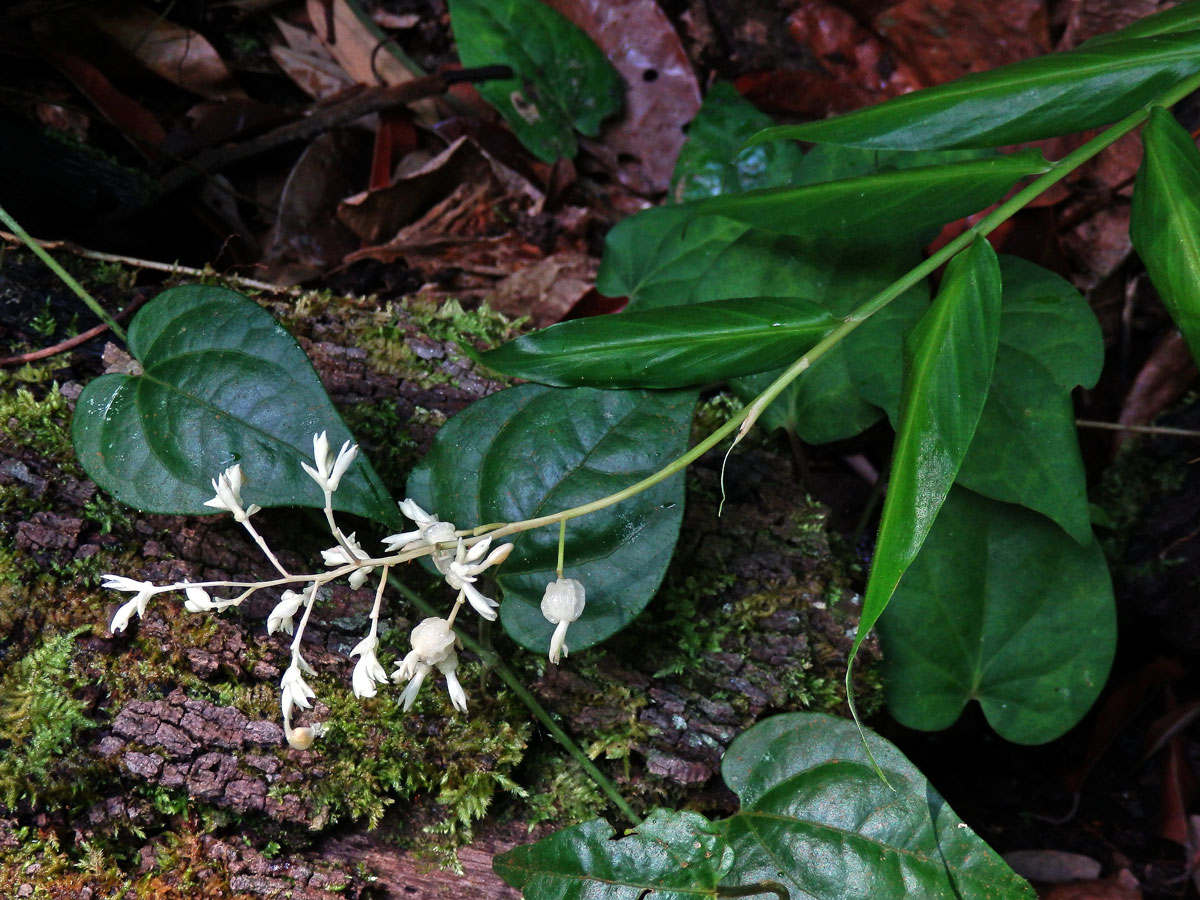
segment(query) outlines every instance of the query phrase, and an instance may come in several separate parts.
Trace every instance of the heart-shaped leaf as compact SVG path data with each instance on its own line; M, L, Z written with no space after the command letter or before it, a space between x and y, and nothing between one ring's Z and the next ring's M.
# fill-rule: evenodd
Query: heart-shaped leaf
M909 357L903 388L892 468L858 633L849 657L852 664L861 642L886 608L903 573L915 559L947 495L969 447L987 397L998 345L1001 295L1000 267L988 240L980 238L951 260L936 299L908 337Z
M1083 547L1045 517L1018 506L997 502L957 487L950 494L920 552L903 577L879 626L884 655L885 692L891 714L906 726L933 731L953 724L969 700L978 699L990 724L1002 736L1017 743L1036 744L1054 739L1073 726L1092 704L1104 684L1115 650L1116 625L1113 595L1104 556L1095 541Z
M1200 192L1200 154L1191 135L1177 123L1171 113L1155 107L1143 132L1144 159L1136 177L1130 227L1130 236L1170 314L1186 340L1194 358L1200 361Z
M611 495L653 474L686 451L695 396L693 392L604 391L585 388L559 389L523 384L486 397L459 413L438 432L430 452L411 474L407 491L422 507L461 527L523 520L572 508ZM571 650L588 648L626 626L650 601L665 574L679 532L684 498L683 474L677 474L621 503L567 522L564 575L582 581L588 594L584 614L570 628L566 642ZM498 569L497 580L505 592L500 614L505 630L523 647L545 653L554 627L541 615L540 604L546 585L556 578L558 527L547 527L515 534L513 555Z
M1025 60L894 98L869 108L824 120L765 129L752 139L753 143L784 138L865 147L902 149L943 148L981 148L1013 145L1085 130L1114 122L1153 100L1184 79L1200 71L1200 31L1187 31L1083 45L1072 51Z
M522 890L525 900L561 900L586 897L598 900L637 900L648 896L654 900L684 900L696 897L717 897L717 884L733 863L732 853L711 823L699 814L657 809L627 835L616 841L613 827L600 818L559 831L532 845L518 847L494 857L493 868L509 885Z
M1000 257L1000 268L1003 284L999 350L989 393L972 443L956 479L959 484L993 499L1017 503L1051 517L1082 545L1092 541L1085 471L1078 443L1071 392L1076 385L1091 387L1098 381L1105 353L1099 323L1083 297L1065 280L1031 262L1014 257Z
M521 337L489 352L471 354L481 363L501 373L555 386L675 388L715 381L786 365L810 348L836 325L838 321L818 304L799 299L775 298L747 298L700 303L681 308L653 309L563 322Z
M449 0L451 24L461 61L466 68L502 64L512 67L514 78L484 81L474 87L503 117L523 144L545 163L574 157L577 149L575 131L591 137L598 135L601 121L621 109L625 83L600 50L584 32L559 13L536 0Z
M892 788L877 776L852 722L812 712L778 715L761 722L733 741L721 767L727 784L740 796L742 811L718 824L733 851L734 863L721 882L722 889L779 881L792 897L819 900L905 900L916 897L967 900L1033 900L1034 891L958 817L921 774L894 746L869 731L864 736Z
M323 493L301 468L301 462L312 464L313 434L326 430L333 447L353 438L334 408L308 358L292 336L254 302L225 288L192 284L164 291L140 310L129 328L128 347L143 369L140 375L105 375L87 384L77 403L72 429L76 454L90 477L124 504L149 512L185 515L213 514L203 503L214 496L212 480L227 467L239 462L245 474L245 501L263 506L323 506ZM343 478L334 498L335 508L391 526L401 524L398 509L368 461L360 455Z
M803 166L805 155L794 143L784 141L744 148L743 143L760 130L773 124L771 119L748 101L728 82L720 82L710 88L700 109L687 128L687 139L678 156L672 178L672 196L677 202L760 188L780 187L793 183L794 173Z

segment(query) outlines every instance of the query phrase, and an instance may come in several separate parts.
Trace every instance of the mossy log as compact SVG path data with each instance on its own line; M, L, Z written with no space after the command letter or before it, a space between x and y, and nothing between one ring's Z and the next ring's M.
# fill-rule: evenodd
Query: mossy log
M567 758L535 728L527 711L476 663L463 666L472 712L461 717L437 691L425 691L411 715L400 712L392 690L363 703L351 696L349 650L366 629L369 595L340 585L315 612L304 655L318 671L316 715L330 730L310 751L287 749L278 722L278 680L287 662L286 635L266 636L264 620L276 598L261 596L218 618L186 613L175 598L161 596L128 634L112 637L105 626L120 598L96 588L102 571L158 582L268 576L261 553L227 517L181 519L126 511L88 481L70 452L69 415L81 383L93 374L78 357L0 377L0 709L0 883L16 897L99 897L126 883L146 897L407 897L515 897L489 870L492 852L529 839L528 823L543 828L608 813L599 795ZM610 773L635 805L680 804L721 815L734 807L719 778L720 754L736 734L769 712L806 708L836 710L842 706L841 679L857 619L856 594L830 547L823 510L808 500L782 455L760 442L729 461L724 514L717 518L719 460L692 469L681 545L660 595L633 627L601 648L576 653L557 668L494 637L543 702ZM493 316L315 297L267 304L295 331L370 457L399 498L405 473L448 416L501 386L476 373L451 338L504 334L511 326ZM291 513L267 511L255 519L289 568L309 569L323 543L319 524ZM397 600L380 619L384 647L400 656L416 613ZM869 664L862 667L860 707L876 697ZM415 566L405 579L424 590L428 579Z

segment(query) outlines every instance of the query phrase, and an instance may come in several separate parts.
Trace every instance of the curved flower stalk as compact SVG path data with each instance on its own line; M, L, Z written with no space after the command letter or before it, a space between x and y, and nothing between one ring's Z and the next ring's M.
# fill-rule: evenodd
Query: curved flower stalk
M325 729L320 721L297 726L292 719L315 710L316 692L308 680L317 674L300 653L311 612L324 587L344 577L356 591L380 569L368 632L348 654L356 660L350 682L356 697L374 698L380 685L407 679L400 701L410 709L424 680L434 668L444 675L453 706L465 712L467 699L456 674L458 662L453 622L465 602L486 619L495 619L498 604L475 586L482 572L503 562L511 552L511 543L492 547L492 537L474 538L459 536L453 524L439 519L408 498L400 504L401 511L418 526L414 531L389 536L383 540L388 555L375 558L362 547L355 533L344 534L335 521L332 498L359 449L347 441L334 455L325 431L313 437L313 464L301 464L325 495L324 514L336 545L320 552L327 571L297 574L286 570L250 521L262 507L242 499L248 480L240 465L230 466L212 480L214 496L204 505L231 514L259 546L280 575L269 580L248 582L216 581L159 585L114 574L103 576L103 587L133 594L110 618L110 631L123 632L135 617L143 617L150 599L161 592L182 592L188 612L219 612L238 605L260 590L282 589L265 622L268 635L283 631L291 636L291 658L280 682L280 710L287 742L296 749L308 749ZM428 554L457 596L447 618L427 618L412 631L412 650L389 678L379 655L378 621L390 567ZM232 597L215 597L211 590L236 589Z

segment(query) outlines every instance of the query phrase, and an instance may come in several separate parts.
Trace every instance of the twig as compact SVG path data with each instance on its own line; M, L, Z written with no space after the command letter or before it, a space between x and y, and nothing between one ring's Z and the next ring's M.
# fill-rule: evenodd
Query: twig
M511 69L505 66L490 66L472 69L466 69L418 78L398 85L383 87L363 87L344 99L318 109L305 118L289 123L250 140L204 151L164 175L159 181L160 195L169 194L212 172L295 141L306 140L340 125L373 113L445 93L449 85L459 82L472 82L511 77Z
M7 357L0 357L0 367L19 365L45 358L70 350L86 342L108 330L110 326L106 323L101 323L73 337L52 346L38 350ZM140 297L127 306L116 315L115 319L119 321L128 317L146 302L145 297Z
M1136 433L1179 436L1185 437L1200 438L1200 431L1163 426L1152 426L1117 423L1090 420L1076 419L1076 426Z

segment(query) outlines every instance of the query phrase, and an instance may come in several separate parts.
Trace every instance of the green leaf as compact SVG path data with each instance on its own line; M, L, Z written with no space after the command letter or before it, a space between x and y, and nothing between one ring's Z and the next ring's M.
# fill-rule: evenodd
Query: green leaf
M312 463L312 435L326 430L333 448L352 438L326 394L306 355L291 335L253 301L225 288L191 285L166 290L140 310L129 328L128 347L143 369L140 375L107 374L89 383L78 400L72 427L76 453L88 476L122 502L143 511L183 515L213 514L203 503L214 496L212 479L237 461L246 475L245 501L263 506L323 506L323 493L301 468L301 461ZM345 475L334 497L335 508L391 526L402 523L396 506L366 458L360 455Z
M496 393L469 406L439 430L430 452L409 477L408 492L422 507L462 527L523 520L564 510L605 497L653 474L686 451L695 396L693 392L604 391L585 388L561 389L525 384ZM565 576L582 580L588 593L584 615L570 626L567 642L571 650L584 650L622 629L642 610L660 585L678 536L684 499L683 476L678 474L621 503L567 522ZM545 653L553 628L539 611L545 586L556 578L558 527L547 527L515 534L513 554L496 572L505 596L499 613L505 629L522 647Z
M523 891L524 900L562 900L587 897L591 900L639 900L648 895L655 900L682 900L693 897L715 897L718 882L733 863L732 854L710 821L695 813L654 809L643 822L617 841L611 824L598 819L558 831L531 845L517 847L493 858L493 869L510 885Z
M752 144L783 138L866 147L902 149L991 147L1012 145L1094 128L1122 118L1200 70L1200 30L1082 45L1073 51L1029 59L888 100L876 106L821 121L765 129L752 139Z
M775 298L750 298L693 304L685 310L677 308L655 309L564 322L524 336L486 353L473 353L477 361L501 373L555 386L675 388L715 381L785 365L810 348L837 324L837 320L816 303L797 299Z
M577 149L574 131L593 137L599 133L600 123L621 108L625 82L586 34L558 12L536 0L449 0L450 19L461 62L466 68L502 64L512 67L514 78L476 83L475 88L503 117L523 144L545 163L574 156Z
M970 699L978 700L990 724L1004 738L1022 744L1044 743L1062 735L1082 717L1101 690L1113 659L1116 634L1115 607L1105 560L1096 541L1082 547L1047 518L1017 506L992 501L961 488L953 489L917 558L906 572L879 627L883 649L885 690L890 712L902 724L927 731L952 725Z
M1190 134L1178 124L1168 110L1155 107L1143 132L1144 158L1135 180L1130 233L1134 245L1171 316L1183 335L1195 359L1200 360L1200 154Z
M936 299L908 338L909 360L905 376L893 459L874 558L857 635L850 656L851 663L861 643L885 609L902 576L919 552L968 450L988 394L999 337L1001 278L997 257L986 239L977 238L970 247L951 259Z
M783 186L791 183L795 172L803 165L805 154L793 143L784 141L744 148L743 143L760 130L771 125L772 120L739 94L731 84L723 81L712 86L687 131L688 138L678 156L672 178L671 195L677 202L758 188Z
M1125 28L1089 39L1082 46L1093 47L1118 41L1200 29L1200 3L1190 2L1183 2L1178 5L1138 20Z
M997 500L1018 503L1051 517L1082 545L1092 541L1085 471L1078 443L1071 392L1076 385L1091 387L1098 381L1105 353L1099 324L1086 301L1067 281L1032 263L1013 257L1000 257L1003 293L1000 323L1000 345L991 387L972 443L956 479L963 486Z
M725 781L741 798L742 811L718 824L733 851L734 864L721 881L722 889L772 881L782 882L792 897L819 900L904 900L908 898L957 898L961 900L1034 900L1034 892L961 820L921 774L894 746L869 731L865 737L894 791L877 777L853 723L817 713L794 713L768 718L738 737L727 750L722 767Z
M1018 179L1049 170L1039 150L1025 150L1011 154L936 165L891 170L802 186L759 190L693 201L680 207L691 211L696 218L715 214L754 227L852 246L922 243L925 231L934 233L947 223L976 212L1003 197Z

